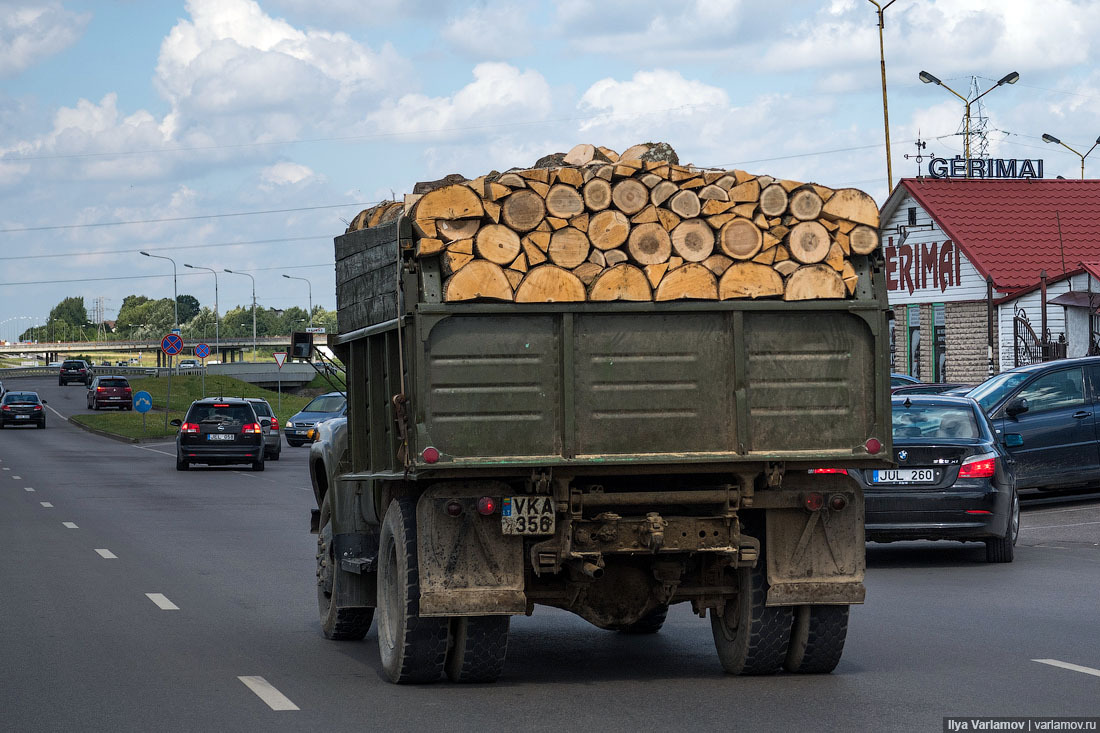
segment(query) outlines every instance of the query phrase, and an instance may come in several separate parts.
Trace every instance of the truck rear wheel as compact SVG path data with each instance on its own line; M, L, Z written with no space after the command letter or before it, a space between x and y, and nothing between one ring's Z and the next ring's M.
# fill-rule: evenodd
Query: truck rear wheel
M712 633L719 658L725 671L732 674L761 675L777 673L785 662L791 635L792 615L790 607L769 607L765 605L767 589L765 562L762 555L755 567L738 569L739 591L735 599L727 601L721 616L713 612L711 618Z
M843 653L849 616L849 605L803 605L795 609L790 643L784 667L787 671L797 673L829 673L837 666Z
M406 496L392 500L384 517L380 535L378 582L378 637L381 661L386 676L394 683L423 683L437 681L443 672L448 645L449 621L445 618L423 618L419 616L420 595L415 514L415 502Z
M445 667L448 678L456 682L495 682L502 672L506 657L510 616L481 616L477 617L458 617L451 620L451 645L447 655Z
M620 632L628 634L654 634L660 631L666 619L669 608L667 605L661 605L654 609L637 621L620 629Z
M339 589L345 580L343 571L336 567L332 541L331 512L327 495L322 504L318 536L317 569L318 586L317 591L319 614L322 631L326 638L334 640L361 640L367 635L373 619L374 609L367 607L340 607L332 600L339 595Z

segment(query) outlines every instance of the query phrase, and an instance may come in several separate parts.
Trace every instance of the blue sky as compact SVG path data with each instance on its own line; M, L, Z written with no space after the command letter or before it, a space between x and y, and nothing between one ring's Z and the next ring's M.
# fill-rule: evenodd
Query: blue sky
M171 296L171 264L138 255L139 248L175 258L181 291L213 305L213 278L183 268L183 263L253 273L260 307L305 306L305 285L281 278L284 273L311 279L314 304L335 307L331 240L365 203L408 192L416 181L529 165L541 156L585 141L621 150L639 141L667 140L685 161L868 190L881 204L887 196L876 14L867 0L761 2L757 0L504 2L500 0L330 0L320 11L308 0L192 0L188 2L0 2L0 338L10 338L20 316L41 317L66 296L104 297L110 319L128 294ZM961 152L962 103L943 89L917 81L924 68L965 96L974 76L981 91L1012 70L1021 80L984 97L993 157L1045 158L1047 176L1078 177L1080 158L1039 138L1048 131L1084 153L1100 133L1099 3L1082 0L898 0L886 12L886 44L895 181L918 170L905 158L919 132L931 151L947 158ZM251 284L246 277L219 275L221 311L250 302ZM1100 175L1099 151L1088 159L1090 178Z

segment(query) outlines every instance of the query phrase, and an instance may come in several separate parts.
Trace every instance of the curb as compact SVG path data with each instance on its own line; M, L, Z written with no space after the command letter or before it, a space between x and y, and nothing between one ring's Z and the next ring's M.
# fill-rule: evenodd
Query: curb
M67 420L69 423L85 431L99 436L126 443L137 444L168 441L174 439L173 436L159 436L144 438L132 438L96 428L91 427L75 420L71 415Z

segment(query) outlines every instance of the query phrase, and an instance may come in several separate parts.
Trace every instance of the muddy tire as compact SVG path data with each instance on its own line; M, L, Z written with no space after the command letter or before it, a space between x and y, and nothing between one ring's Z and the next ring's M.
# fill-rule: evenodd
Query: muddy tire
M803 605L795 608L790 643L784 667L788 672L811 674L825 674L833 671L839 662L843 652L848 624L849 605Z
M986 561L992 563L1008 563L1014 561L1014 549L1018 536L1020 525L1020 508L1018 495L1014 489L1010 501L1010 514L1006 534L1002 537L986 540Z
M338 607L332 600L337 596L342 582L348 582L344 572L336 566L333 548L331 514L327 495L321 507L320 528L318 535L317 568L317 592L319 615L322 632L326 638L333 640L362 640L368 632L374 616L374 609L367 607Z
M506 657L510 616L481 616L477 617L459 617L451 619L451 645L446 657L445 670L449 680L456 682L495 682L502 673Z
M737 570L740 591L735 599L727 601L722 615L712 612L711 619L712 632L718 656L725 671L731 674L764 675L778 672L786 660L792 625L792 612L790 607L767 607L765 603L767 590L765 563L762 555L754 568L741 568Z
M654 634L659 632L665 622L669 608L667 605L661 605L654 609L637 621L620 629L620 633L641 635L646 634Z
M415 517L415 501L404 497L392 500L381 525L378 578L378 640L382 667L387 678L394 683L425 683L437 681L443 673L449 638L449 620L445 618L420 618L419 613L420 594Z

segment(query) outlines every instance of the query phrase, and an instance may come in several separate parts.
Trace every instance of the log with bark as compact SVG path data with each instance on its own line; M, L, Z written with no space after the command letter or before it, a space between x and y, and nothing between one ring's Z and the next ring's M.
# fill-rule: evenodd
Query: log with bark
M412 222L415 258L439 258L444 302L491 300L529 303L759 298L794 300L855 297L861 277L871 270L860 263L880 246L877 204L865 193L732 170L720 170L681 165L675 151L665 143L643 143L619 152L584 142L566 152L544 156L532 168L495 172L468 181L457 174L420 185L402 202L384 202L360 213L348 226L348 231L379 226L404 215Z

